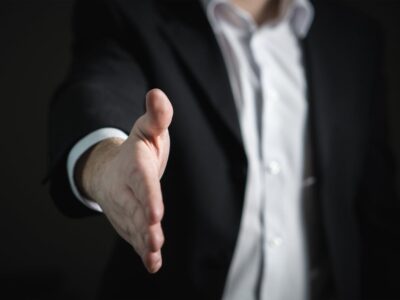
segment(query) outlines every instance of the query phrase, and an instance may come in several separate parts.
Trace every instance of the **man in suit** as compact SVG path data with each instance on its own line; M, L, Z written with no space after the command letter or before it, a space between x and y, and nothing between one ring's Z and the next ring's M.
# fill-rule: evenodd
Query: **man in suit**
M100 297L114 299L158 299L162 298L217 299L371 299L377 296L395 298L389 276L396 266L392 241L398 234L395 219L398 206L393 193L392 172L386 151L380 69L379 32L370 20L329 3L310 3L304 0L204 1L164 0L143 1L113 0L93 1L77 1L73 61L68 77L52 101L50 115L51 192L60 209L71 216L83 216L102 211L121 237L106 273Z

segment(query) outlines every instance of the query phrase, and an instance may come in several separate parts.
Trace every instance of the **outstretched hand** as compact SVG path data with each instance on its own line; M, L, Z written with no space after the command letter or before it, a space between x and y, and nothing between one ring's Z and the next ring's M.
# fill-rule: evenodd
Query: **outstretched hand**
M173 110L172 106L166 95L160 89L153 89L146 94L146 113L136 121L127 140L115 139L108 139L97 144L88 155L84 162L81 175L81 188L86 195L98 203L108 219L120 236L130 243L139 255L148 271L154 273L158 271L162 264L161 248L164 242L164 237L161 222L164 212L164 207L160 183L160 179L165 169L169 155L170 143L168 128L172 120Z

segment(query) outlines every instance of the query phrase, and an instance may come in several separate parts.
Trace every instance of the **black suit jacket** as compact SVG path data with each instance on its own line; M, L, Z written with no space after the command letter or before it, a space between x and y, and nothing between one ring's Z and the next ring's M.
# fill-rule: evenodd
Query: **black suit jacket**
M160 298L217 299L221 297L239 229L246 181L247 163L232 94L223 58L199 1L179 0L82 0L77 2L74 25L73 61L67 78L54 97L50 110L51 194L61 210L70 216L84 216L94 213L78 202L71 192L66 175L66 156L73 145L86 134L103 127L116 127L128 133L134 122L144 111L144 95L149 88L158 87L165 91L174 106L174 118L170 129L171 141L170 159L162 181L165 209L163 224L166 240L163 250L164 264L160 272L155 275L147 274L140 260L126 243L119 239L105 276L101 294L106 298L156 299ZM398 228L394 220L399 207L393 195L392 174L385 144L384 98L382 92L380 37L378 30L370 20L326 1L315 3L316 16L308 37L302 42L309 89L310 112L318 185L317 190L329 256L331 260L336 288L341 299L396 298L394 292L396 280L393 273L398 261L392 241L398 238Z

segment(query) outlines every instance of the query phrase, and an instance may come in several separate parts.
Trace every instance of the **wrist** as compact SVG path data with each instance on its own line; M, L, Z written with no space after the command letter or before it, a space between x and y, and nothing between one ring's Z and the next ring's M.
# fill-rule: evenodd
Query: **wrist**
M119 151L120 147L124 140L119 138L108 138L98 143L88 150L78 161L76 166L74 175L75 177L75 181L80 192L87 198L96 202L102 199L105 193L107 180L105 180L105 174L107 174L107 169L110 163Z

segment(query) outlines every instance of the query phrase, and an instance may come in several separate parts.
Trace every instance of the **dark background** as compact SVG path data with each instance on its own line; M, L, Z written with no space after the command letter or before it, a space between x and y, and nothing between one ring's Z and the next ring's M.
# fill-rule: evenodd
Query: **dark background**
M0 158L0 299L8 291L14 292L14 298L45 299L92 299L97 285L115 237L109 225L103 217L92 217L78 220L65 218L57 211L48 195L47 187L40 184L46 173L47 160L46 153L46 138L47 106L53 92L64 76L70 59L69 48L71 40L70 27L70 18L73 0L0 0L0 13ZM387 105L391 134L391 145L396 155L398 166L400 161L400 82L399 78L400 62L400 0L341 0L380 21L385 34L387 87L388 95Z

